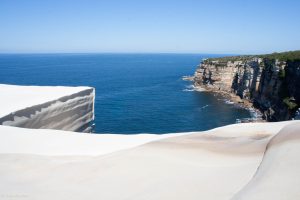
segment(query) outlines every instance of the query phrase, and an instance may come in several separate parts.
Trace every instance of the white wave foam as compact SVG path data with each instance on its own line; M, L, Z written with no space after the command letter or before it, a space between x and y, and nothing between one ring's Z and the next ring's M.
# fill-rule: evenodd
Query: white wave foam
M188 92L192 92L194 91L201 92L206 90L204 88L196 87L193 85L187 85L185 90L184 88L183 91Z
M196 90L192 89L184 89L181 91L188 92L192 92Z
M262 114L258 111L252 108L248 108L248 110L250 113L251 118L257 119L261 119L262 118Z
M236 119L236 123L254 122L256 122L262 120L262 114L257 110L253 108L248 108L247 110L249 111L250 115L250 116L251 117L247 118Z
M225 100L225 102L224 100L225 104L234 104L234 102L229 100Z

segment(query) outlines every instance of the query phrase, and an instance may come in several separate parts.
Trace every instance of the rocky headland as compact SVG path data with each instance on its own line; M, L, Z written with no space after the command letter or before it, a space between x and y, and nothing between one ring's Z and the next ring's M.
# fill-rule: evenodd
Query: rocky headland
M236 56L204 59L195 72L193 79L195 87L203 88L209 91L216 92L224 95L232 101L237 103L243 107L256 109L262 113L262 119L269 121L280 121L287 120L299 117L300 93L300 51L291 51L293 52L276 53L264 55Z

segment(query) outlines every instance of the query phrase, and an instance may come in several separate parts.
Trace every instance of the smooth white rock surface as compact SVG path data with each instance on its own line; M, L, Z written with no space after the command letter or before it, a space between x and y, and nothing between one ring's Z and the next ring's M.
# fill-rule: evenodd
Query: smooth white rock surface
M90 122L94 119L94 104L95 92L93 88L89 87L73 87L51 86L27 86L3 85L0 85L0 124L28 128L42 128L73 131L88 131Z

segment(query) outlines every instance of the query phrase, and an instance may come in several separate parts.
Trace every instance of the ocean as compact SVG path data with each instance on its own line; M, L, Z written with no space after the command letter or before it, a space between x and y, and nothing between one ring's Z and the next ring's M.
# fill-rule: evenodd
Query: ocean
M194 91L191 82L181 80L184 75L192 75L203 58L222 56L223 55L199 54L0 54L0 83L4 84L54 86L58 85L69 86L91 86L96 88L94 133L115 133L122 134L153 133L157 134L192 131L200 131L234 123L239 119L251 117L249 111L227 103L223 97L211 93Z

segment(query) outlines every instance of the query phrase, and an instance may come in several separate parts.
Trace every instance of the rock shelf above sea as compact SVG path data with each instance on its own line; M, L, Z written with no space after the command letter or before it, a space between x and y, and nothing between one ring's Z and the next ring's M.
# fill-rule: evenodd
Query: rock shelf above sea
M35 128L52 129L72 131L89 132L91 128L90 125L94 118L94 106L95 90L91 87L69 87L55 86L57 87L49 86L21 86L0 84L0 93L5 95L1 96L0 103L0 125L6 125L27 128Z

